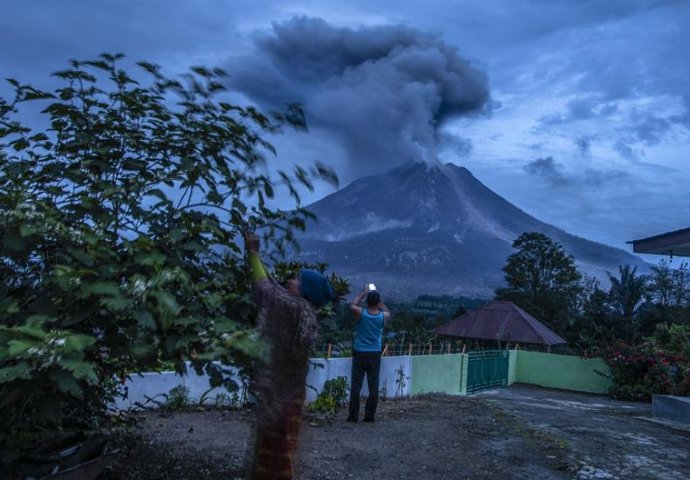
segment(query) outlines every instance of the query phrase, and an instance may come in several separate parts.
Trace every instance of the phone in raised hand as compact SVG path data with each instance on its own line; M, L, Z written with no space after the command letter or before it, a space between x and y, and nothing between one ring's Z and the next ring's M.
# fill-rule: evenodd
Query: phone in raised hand
M367 291L375 291L376 289L376 287L374 283L368 283L367 286Z

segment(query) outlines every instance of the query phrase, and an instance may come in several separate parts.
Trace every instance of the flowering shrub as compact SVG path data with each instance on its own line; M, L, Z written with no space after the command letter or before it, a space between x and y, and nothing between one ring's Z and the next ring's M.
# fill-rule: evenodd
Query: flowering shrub
M651 348L648 344L640 346L633 346L621 343L601 353L610 368L610 378L613 384L609 392L612 397L619 400L650 401L652 394L669 394L674 393L681 388L688 374L690 363L688 357L676 354L671 354Z

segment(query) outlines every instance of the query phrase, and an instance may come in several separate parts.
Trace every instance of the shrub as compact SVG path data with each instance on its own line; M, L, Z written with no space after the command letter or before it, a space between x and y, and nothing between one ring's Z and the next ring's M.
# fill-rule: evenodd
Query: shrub
M333 379L327 380L324 385L322 392L318 395L316 400L309 405L310 410L317 413L324 413L328 415L332 415L336 413L338 409L344 405L347 398L348 385L347 377L340 376Z
M679 355L666 353L649 347L650 345L634 346L622 343L603 352L603 356L610 369L610 378L613 384L609 392L612 397L620 400L651 401L652 394L669 394L684 382L689 363L687 357Z

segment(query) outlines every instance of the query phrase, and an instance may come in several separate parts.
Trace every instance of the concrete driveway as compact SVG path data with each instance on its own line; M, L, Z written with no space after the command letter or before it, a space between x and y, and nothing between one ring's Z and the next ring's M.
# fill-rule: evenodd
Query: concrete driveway
M653 421L650 404L615 401L603 396L551 390L525 385L516 384L508 388L483 392L475 396L488 400L491 404L524 421L534 428L567 444L568 449L572 451L581 465L576 476L576 480L603 479L679 479L690 479L690 429L673 427Z

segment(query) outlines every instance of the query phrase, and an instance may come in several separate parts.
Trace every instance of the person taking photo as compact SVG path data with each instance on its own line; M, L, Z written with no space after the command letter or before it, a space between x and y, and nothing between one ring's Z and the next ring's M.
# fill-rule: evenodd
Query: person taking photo
M369 284L352 302L349 308L355 316L357 323L354 340L351 377L351 390L347 422L358 422L359 412L360 394L365 374L369 392L365 406L364 422L374 422L378 400L378 389L382 347L382 335L384 326L390 317L390 313L381 300L380 294ZM366 304L365 309L359 306L366 297Z

